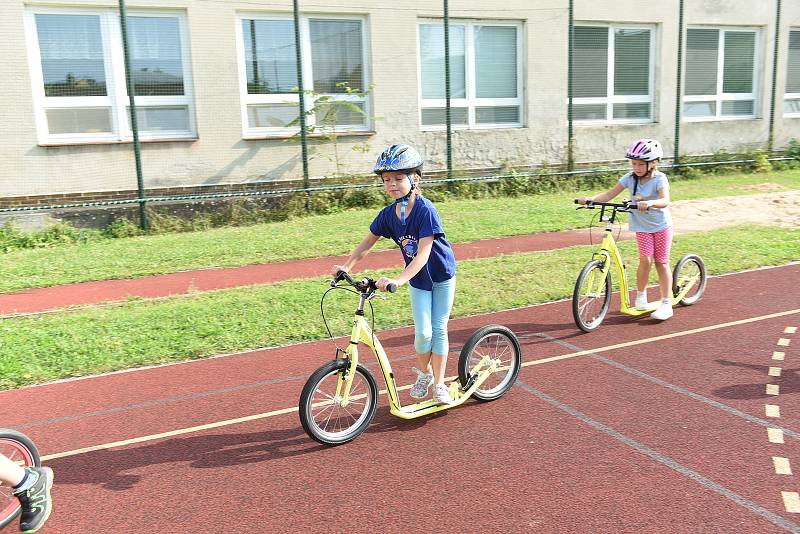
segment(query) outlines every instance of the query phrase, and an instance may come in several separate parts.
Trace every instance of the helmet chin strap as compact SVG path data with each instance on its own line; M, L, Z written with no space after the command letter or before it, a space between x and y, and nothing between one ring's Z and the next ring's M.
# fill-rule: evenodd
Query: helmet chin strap
M650 167L652 162L647 162L647 169L646 173L642 176L640 176L634 172L633 173L635 179L635 183L633 193L634 198L638 189L639 180L649 178L651 178L653 173L654 167Z
M401 202L401 223L404 227L406 224L406 210L408 203L408 201L414 191L415 187L412 177L410 175L406 175L410 183L411 187L409 191L406 195L398 199L394 202Z

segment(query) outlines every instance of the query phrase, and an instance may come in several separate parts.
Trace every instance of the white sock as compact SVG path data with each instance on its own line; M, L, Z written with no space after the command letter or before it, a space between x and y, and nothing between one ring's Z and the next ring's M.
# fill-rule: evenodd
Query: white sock
M645 289L645 291L638 291L637 289L637 299L642 298L646 298L647 293Z
M13 487L13 493L21 493L29 488L35 484L38 479L39 475L34 471L25 468L25 476L18 486Z
M662 299L662 304L669 304L667 305L671 304L671 300L669 299Z

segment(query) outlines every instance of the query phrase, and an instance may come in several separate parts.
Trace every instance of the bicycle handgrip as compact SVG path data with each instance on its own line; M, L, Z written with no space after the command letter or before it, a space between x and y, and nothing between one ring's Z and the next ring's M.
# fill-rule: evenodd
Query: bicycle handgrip
M397 289L397 285L394 283L389 283L386 288L388 292L393 293L395 293Z
M344 280L351 284L355 283L354 282L352 278L347 271L342 270L338 270L336 275L334 279L333 281L332 279L332 285L334 285L340 280Z

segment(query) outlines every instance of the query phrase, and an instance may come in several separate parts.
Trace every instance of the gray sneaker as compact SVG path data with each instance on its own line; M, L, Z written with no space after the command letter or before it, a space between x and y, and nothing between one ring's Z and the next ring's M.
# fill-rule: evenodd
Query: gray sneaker
M13 493L20 500L22 511L20 525L20 530L25 534L33 533L41 529L51 513L52 503L50 492L53 482L53 471L48 467L27 467L28 471L37 475L37 480L29 488Z
M450 395L449 388L445 385L439 384L434 387L434 392L433 396L434 400L438 403L445 404L452 404L453 400Z
M417 378L410 391L410 395L412 398L421 399L427 397L430 386L433 382L433 375L421 371L415 367L412 367L412 371L417 374Z

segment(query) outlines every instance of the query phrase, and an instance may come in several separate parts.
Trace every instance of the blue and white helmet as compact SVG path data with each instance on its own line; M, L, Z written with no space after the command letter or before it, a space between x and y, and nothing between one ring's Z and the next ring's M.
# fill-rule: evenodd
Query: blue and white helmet
M375 163L374 172L377 174L387 171L399 171L417 169L423 166L424 160L417 150L409 145L403 144L395 144L382 152Z

